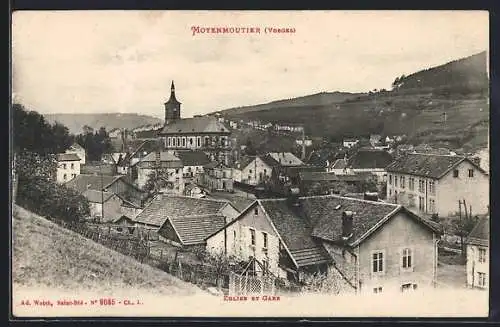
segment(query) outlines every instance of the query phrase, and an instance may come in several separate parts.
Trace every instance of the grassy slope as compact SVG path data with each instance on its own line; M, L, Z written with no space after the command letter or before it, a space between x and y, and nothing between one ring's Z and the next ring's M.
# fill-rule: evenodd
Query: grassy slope
M92 290L107 292L116 289L136 289L140 291L150 291L156 294L171 295L184 295L199 294L201 290L162 271L140 263L131 258L116 252L61 227L20 207L15 206L13 217L13 244L12 275L14 287L44 287L68 290Z
M151 116L134 114L115 113L83 114L72 113L70 114L44 114L44 117L51 123L57 121L68 127L71 133L77 134L81 133L84 125L87 125L95 129L98 129L103 126L109 131L115 128L120 128L133 129L133 128L145 125L162 123L162 120Z

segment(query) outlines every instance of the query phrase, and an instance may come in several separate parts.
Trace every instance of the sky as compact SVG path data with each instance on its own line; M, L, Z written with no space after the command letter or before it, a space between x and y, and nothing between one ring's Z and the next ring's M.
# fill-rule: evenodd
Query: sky
M431 67L487 50L489 37L488 11L260 11L75 11L45 12L14 12L12 20L12 90L14 99L41 113L96 113L107 112L136 113L164 117L163 104L169 98L171 80L175 81L177 99L182 102L182 116L187 117L229 108L312 94L325 91L366 92L374 89L389 88L395 77ZM209 27L259 27L262 33L222 34L192 33L192 26ZM263 32L266 27L293 28L295 33L271 34Z

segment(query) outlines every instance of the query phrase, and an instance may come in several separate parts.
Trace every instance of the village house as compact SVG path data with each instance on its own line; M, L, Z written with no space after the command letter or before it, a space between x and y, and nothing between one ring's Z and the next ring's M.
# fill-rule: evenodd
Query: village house
M295 197L280 199L263 199L257 200L243 211L239 216L220 230L206 238L206 248L209 253L224 253L242 260L254 258L275 276L299 283L304 280L305 275L316 273L334 274L340 282L348 285L351 291L373 293L396 291L408 291L435 286L437 271L437 242L441 232L435 224L412 213L399 205L329 195L325 196Z
M177 194L183 194L184 190L183 169L182 161L172 153L167 151L156 151L150 153L134 165L137 167L138 177L136 182L139 188L143 189L152 173L156 173L160 174L156 178L162 179L166 186L162 188L161 192Z
M233 179L232 175L233 169L222 164L217 162L210 162L204 166L204 172L201 179L201 185L206 188L211 192L215 191L224 192L233 192Z
M150 153L156 151L161 151L163 147L162 143L158 140L133 140L127 143L127 152L123 155L124 152L120 152L116 164L118 174L127 175L130 180L137 180L138 176L138 173L136 164L142 159ZM115 158L115 154L112 154L113 158Z
M336 174L332 172L301 171L299 174L299 186L301 191L307 194L315 191L314 188L327 192L323 194L330 194L340 192L339 186L345 185L349 186L354 191L368 191L361 189L364 182L375 176L373 174L364 172L348 174ZM376 190L367 190L370 191L378 191ZM344 189L342 186L340 189Z
M347 148L351 148L359 144L359 139L349 138L343 140L343 147Z
M81 165L85 165L86 161L86 152L84 148L77 143L75 142L64 152L67 154L77 154L80 159L80 163Z
M60 154L57 154L57 162L56 183L64 183L69 181L80 175L80 158L77 154L73 153L64 153Z
M210 199L204 199L181 196L164 195L160 194L153 199L135 219L136 226L157 232L161 240L177 246L184 246L205 244L205 238L237 217L239 212L229 201Z
M147 194L128 181L127 181L125 177L121 175L113 176L80 174L75 178L64 185L75 190L81 194L90 189L100 191L110 192L115 194L141 208L146 198Z
M179 151L173 151L174 155L178 157L181 161L183 165L183 178L185 186L194 183L198 183L201 175L204 171L204 166L210 163L210 159L203 151L195 150L181 150Z
M489 212L489 178L486 172L467 157L446 155L421 154L415 153L401 156L386 168L388 174L387 183L387 199L393 202L407 206L410 210L414 210L422 214L437 214L443 217L453 215L459 212L459 201L465 200L468 208L473 214L484 214Z
M367 148L361 148L352 155L351 157L342 159L337 159L331 166L327 168L327 172L331 172L340 175L360 173L369 173L375 175L379 183L385 183L387 174L385 169L393 160L393 156L386 151L382 150Z
M290 167L301 167L306 165L302 161L290 152L272 152L262 156L257 156L244 167L241 174L242 182L243 183L251 185L257 185L270 179L274 173L276 173ZM282 177L286 179L286 176Z
M101 222L114 222L120 218L125 217L132 219L134 219L139 212L142 211L142 208L122 198L115 193L100 191L92 189L87 189L83 194L89 202L91 219Z
M489 260L490 256L489 249L489 217L483 217L478 220L476 225L468 236L465 242L466 244L466 251L467 259L466 263L467 279L467 286L474 288L488 289L489 285Z
M170 98L165 104L165 125L159 134L163 141L165 149L170 150L200 150L206 153L209 157L211 161L217 161L228 165L230 160L231 144L230 138L231 132L225 125L216 118L211 116L196 116L192 118L181 118L181 104L176 98L175 91L175 87L172 81Z

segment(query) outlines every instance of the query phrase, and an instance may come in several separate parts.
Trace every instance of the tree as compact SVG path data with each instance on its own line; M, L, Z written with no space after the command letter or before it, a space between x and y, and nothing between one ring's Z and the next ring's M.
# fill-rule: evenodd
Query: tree
M246 155L253 156L255 156L257 153L256 149L251 140L252 139L247 139L246 144L245 150L244 150Z
M89 161L100 161L103 154L108 153L112 151L112 146L110 137L105 128L101 127L99 130L94 133L92 129L87 126L89 128L84 128L84 133L80 134L75 137L76 142L86 149L87 155Z
M13 124L14 136L13 140L14 150L17 153L26 151L41 154L52 154L64 152L73 143L73 137L65 126L57 122L52 125L48 123L42 115L35 111L27 111L23 105L17 103L13 105Z
M332 273L328 274L320 273L314 274L306 274L304 278L303 284L302 291L309 292L325 294L340 294L340 286L339 277Z
M144 185L143 190L149 193L150 197L154 196L164 189L173 187L173 184L169 180L171 173L164 169L155 170L149 174L147 179Z

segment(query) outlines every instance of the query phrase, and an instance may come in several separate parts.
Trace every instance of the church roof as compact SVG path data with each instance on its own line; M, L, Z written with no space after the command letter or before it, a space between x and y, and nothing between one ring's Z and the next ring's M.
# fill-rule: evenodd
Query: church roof
M199 116L201 117L185 118L172 122L171 124L167 124L159 134L159 135L182 134L207 133L214 133L230 135L230 131L224 124L213 117L203 116Z

